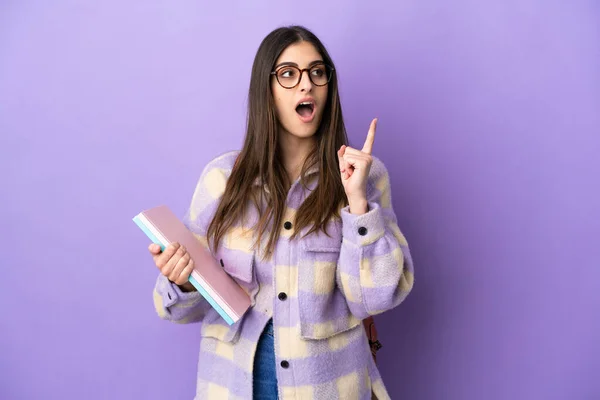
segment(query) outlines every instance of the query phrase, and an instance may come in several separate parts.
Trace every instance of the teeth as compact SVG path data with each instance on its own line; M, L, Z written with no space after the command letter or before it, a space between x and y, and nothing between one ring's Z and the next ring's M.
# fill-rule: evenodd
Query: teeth
M312 102L302 102L298 105L312 105Z

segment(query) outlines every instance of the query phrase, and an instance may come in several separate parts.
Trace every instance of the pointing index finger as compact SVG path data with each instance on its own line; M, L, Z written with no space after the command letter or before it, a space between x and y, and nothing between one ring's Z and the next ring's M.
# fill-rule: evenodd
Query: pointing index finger
M375 137L376 127L378 119L376 118L372 120L368 133L367 137L364 144L362 151L368 154L371 154L374 142Z

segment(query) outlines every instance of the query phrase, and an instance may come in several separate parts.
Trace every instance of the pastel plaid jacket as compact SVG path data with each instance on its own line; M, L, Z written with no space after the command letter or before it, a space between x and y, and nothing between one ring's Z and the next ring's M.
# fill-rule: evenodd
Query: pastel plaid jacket
M252 307L241 320L229 327L198 292L183 292L162 275L158 276L154 290L154 305L160 318L178 323L200 322L200 345L195 400L252 399L253 359L262 330L269 319L273 317L277 377L280 400L341 399L345 400L390 399L371 353L367 337L361 322L366 317L379 314L398 306L413 288L413 265L406 240L400 230L393 210L388 173L383 163L374 157L368 182L367 196L369 211L362 215L349 214L349 207L341 208L341 220L330 220L326 236L322 231L290 241L295 213L308 193L297 180L289 190L285 217L273 259L264 261L252 247L253 232L250 228L259 217L254 212L243 226L239 224L227 234L215 255L227 272L250 294ZM184 220L189 229L206 245L206 233L239 151L226 153L212 160L202 172ZM309 171L310 180L309 190L316 186L318 178L317 169Z

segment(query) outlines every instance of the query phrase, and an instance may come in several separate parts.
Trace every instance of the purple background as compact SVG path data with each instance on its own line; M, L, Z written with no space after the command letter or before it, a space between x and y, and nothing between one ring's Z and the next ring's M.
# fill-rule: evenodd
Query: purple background
M182 215L204 164L219 153L239 148L242 143L248 82L254 53L262 38L279 24L302 23L315 31L327 45L338 67L345 115L353 145L362 145L371 117L380 117L374 151L390 168L395 208L416 260L415 291L401 307L376 319L384 347L380 355L380 368L393 399L597 399L600 395L600 268L600 7L596 1L459 1L319 2L319 6L301 2L99 1L4 1L0 5L0 166L2 173L0 220L4 247L1 272L0 399L181 399L193 397L199 326L181 326L160 321L153 310L151 291L157 274L146 249L148 241L130 219L142 209L164 203Z

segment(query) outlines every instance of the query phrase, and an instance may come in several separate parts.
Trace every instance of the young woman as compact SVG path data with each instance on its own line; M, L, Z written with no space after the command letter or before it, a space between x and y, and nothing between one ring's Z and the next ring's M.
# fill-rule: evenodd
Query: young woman
M205 167L198 181L185 221L201 242L208 246L224 268L246 291L252 300L252 306L241 320L229 326L187 280L194 264L184 248L176 244L160 252L159 246L151 245L149 249L160 272L154 291L154 303L160 318L180 323L201 322L196 399L353 399L390 398L373 359L362 320L398 306L413 288L413 267L407 243L399 229L392 205L388 173L383 163L372 155L376 124L374 119L361 149L349 147L342 116L335 67L327 51L317 37L302 26L275 29L261 43L254 61L250 84L247 128L243 149L218 156Z

